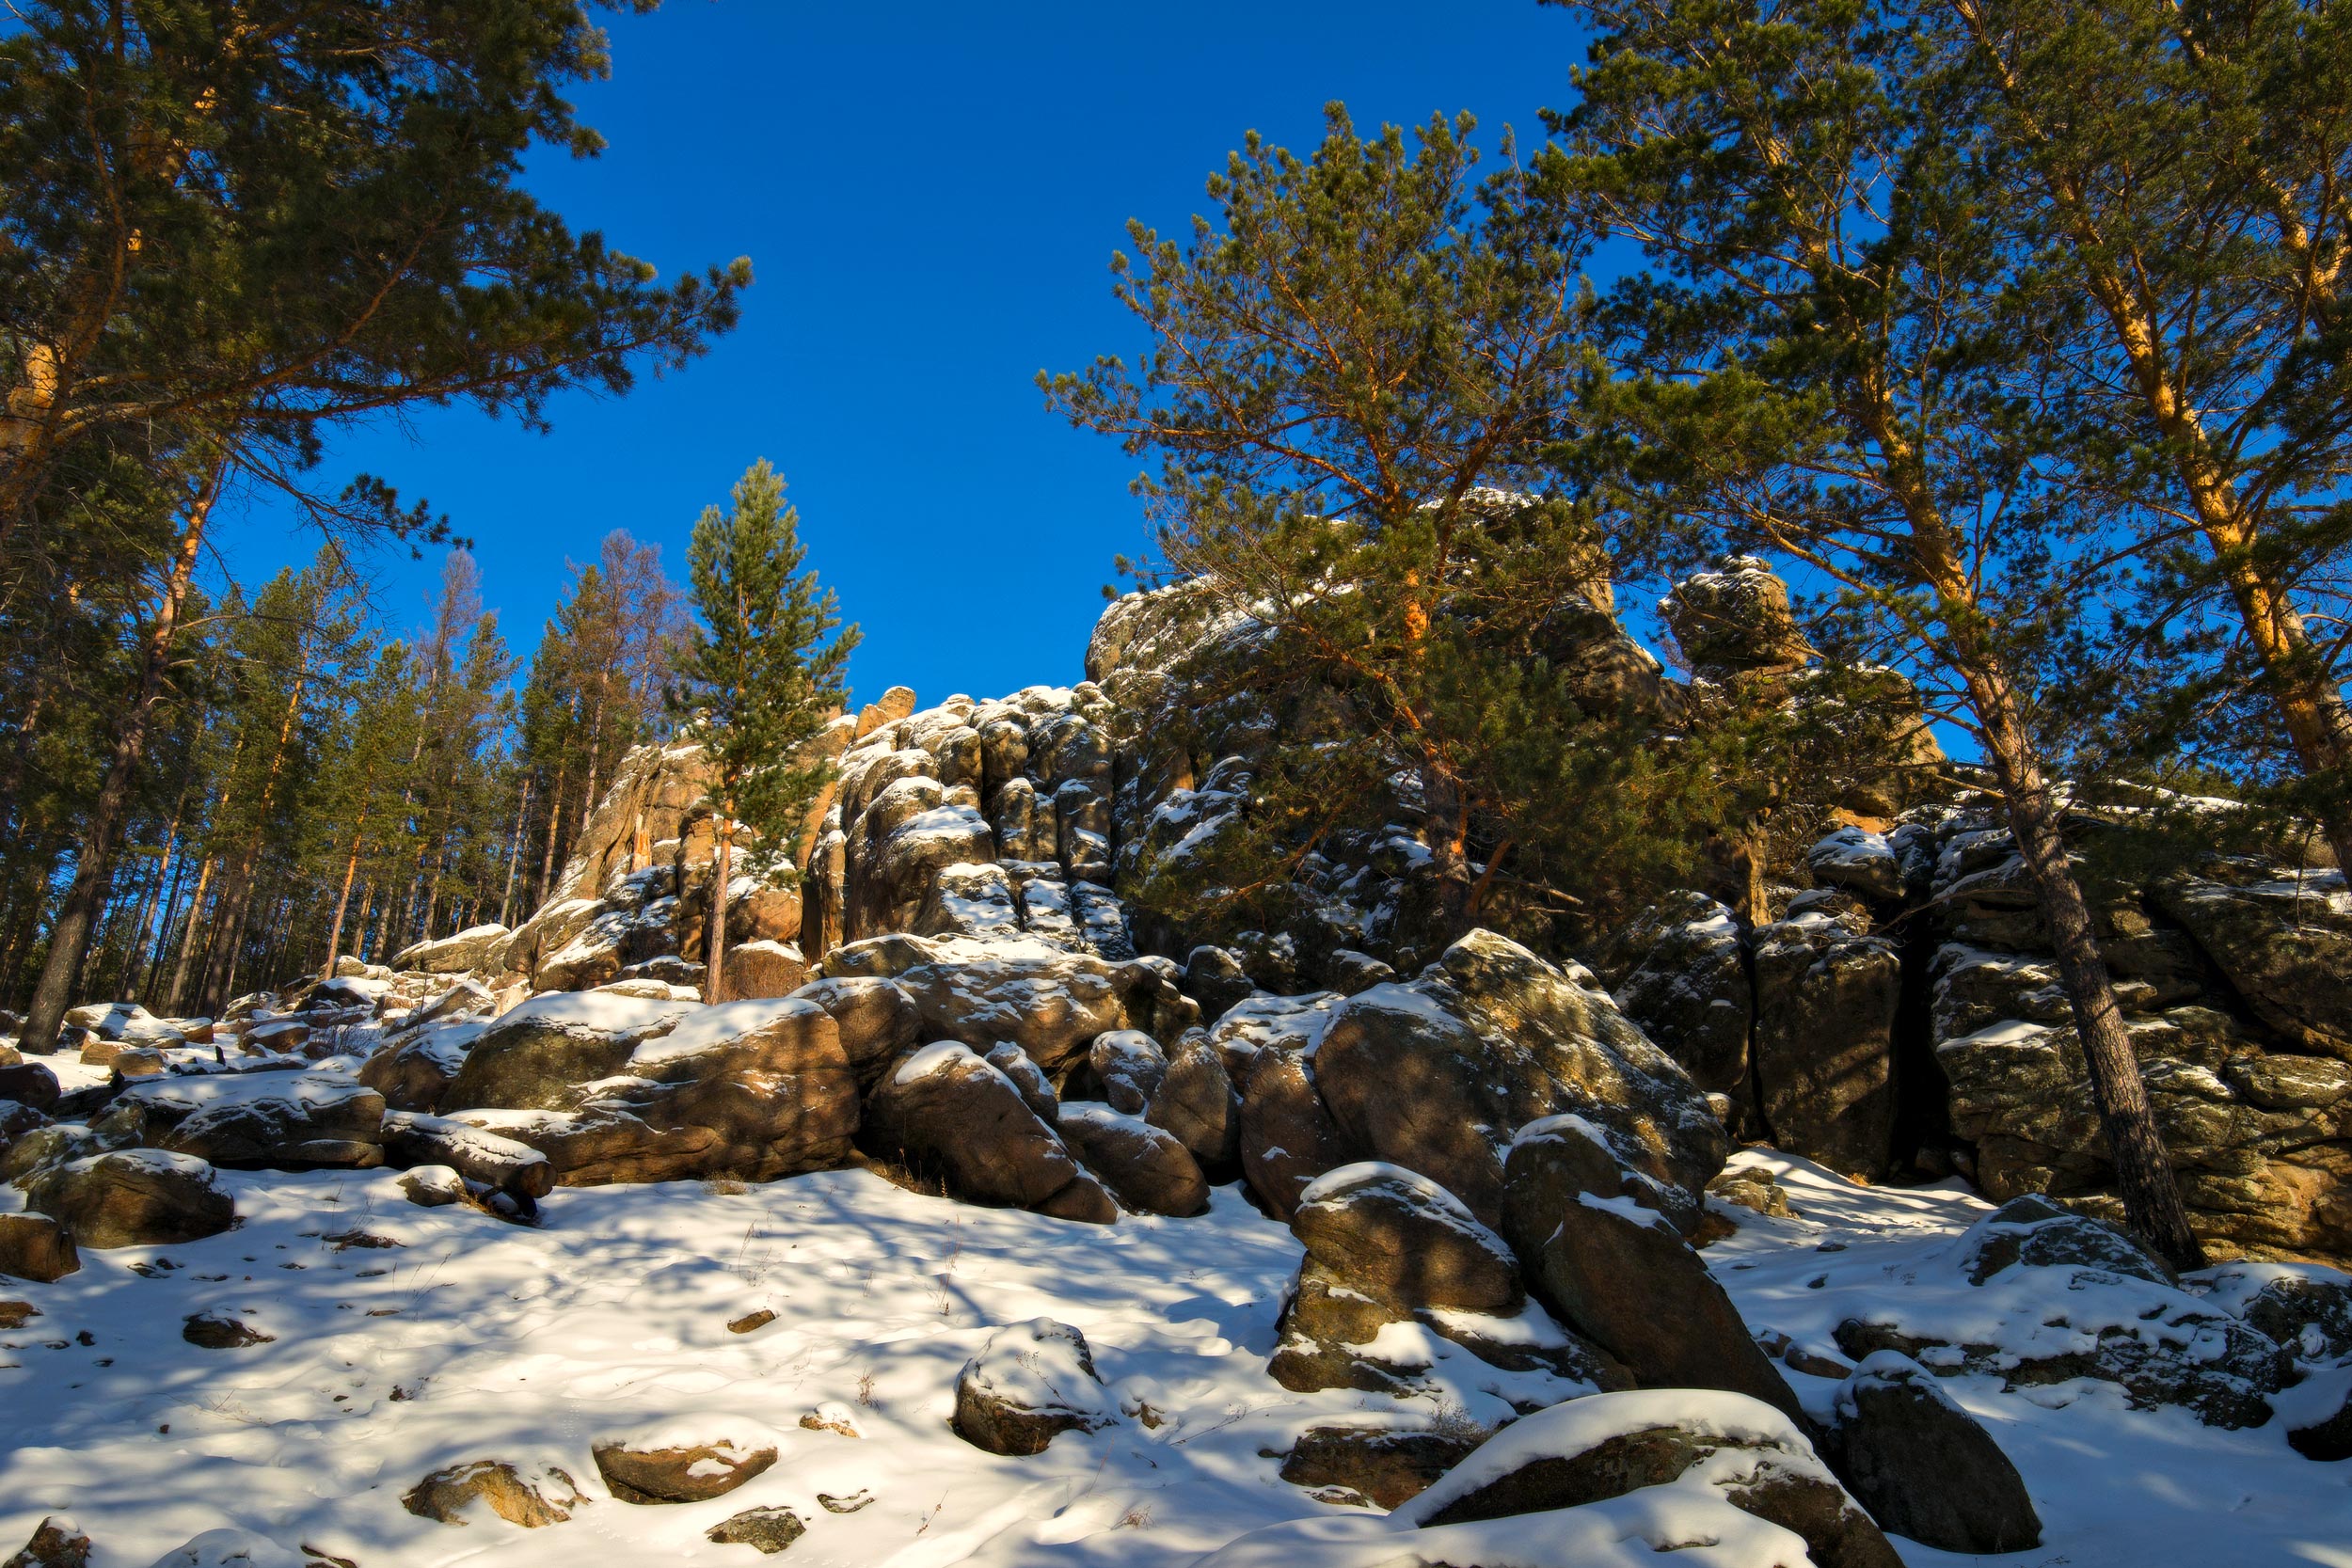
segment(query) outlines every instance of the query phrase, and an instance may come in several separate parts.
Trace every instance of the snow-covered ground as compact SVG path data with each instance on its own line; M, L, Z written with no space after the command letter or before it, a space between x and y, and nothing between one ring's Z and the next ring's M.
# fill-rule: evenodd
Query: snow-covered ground
M809 1528L777 1561L845 1568L931 1568L945 1564L1187 1564L1245 1531L1304 1515L1343 1514L1277 1479L1275 1458L1306 1424L1397 1403L1356 1393L1290 1394L1263 1370L1299 1246L1228 1187L1204 1217L1086 1226L908 1193L867 1174L842 1171L748 1188L689 1183L558 1191L532 1229L464 1208L415 1208L390 1174L223 1174L244 1218L238 1230L188 1245L85 1252L83 1271L53 1285L0 1284L42 1313L0 1341L0 1554L15 1549L47 1513L71 1514L96 1542L95 1568L143 1568L200 1531L230 1525L373 1567L764 1562L751 1547L707 1542L709 1527L749 1507L789 1506ZM2296 1563L2352 1568L2352 1464L2314 1465L2287 1449L2280 1427L2221 1433L2177 1410L2131 1411L2106 1384L2002 1393L1987 1379L1945 1381L2019 1465L2046 1528L2042 1548L1998 1560L2053 1568ZM1706 1254L1754 1326L1835 1355L1828 1329L1896 1290L1986 1207L1961 1191L1859 1189L1800 1161L1749 1153L1779 1174L1802 1219L1757 1220ZM1043 1316L1079 1326L1113 1395L1134 1417L1023 1460L983 1454L948 1429L958 1371L996 1326ZM656 1431L780 1449L779 1463L728 1496L700 1504L641 1507L609 1498L589 1453L593 1441ZM458 1528L405 1513L401 1495L432 1469L478 1458L562 1466L590 1497L564 1524L526 1531L479 1509ZM223 1309L276 1338L243 1350L199 1350L180 1338L184 1318ZM1456 1386L1454 1418L1493 1421L1500 1402ZM851 1418L857 1437L799 1424L820 1408ZM1957 1558L1898 1543L1914 1568L1992 1560ZM1527 1531L1528 1568L1569 1568ZM830 1513L819 1496L873 1498L854 1513ZM1835 1384L1791 1377L1818 1409ZM744 1335L727 1324L764 1308L776 1319ZM1735 1567L1727 1546L1688 1558ZM1401 1530L1396 1563L1418 1562Z

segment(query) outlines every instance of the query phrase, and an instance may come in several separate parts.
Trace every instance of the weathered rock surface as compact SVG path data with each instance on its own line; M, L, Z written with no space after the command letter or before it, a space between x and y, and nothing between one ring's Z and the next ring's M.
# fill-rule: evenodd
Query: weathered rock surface
M0 1274L44 1284L79 1271L80 1261L72 1232L53 1217L41 1212L0 1214Z
M706 1539L717 1544L749 1545L768 1556L786 1550L805 1532L806 1528L791 1509L772 1506L741 1511L706 1531Z
M566 1109L578 1085L619 1074L641 1041L665 1035L694 1009L693 1005L601 994L541 995L505 1014L476 1038L460 1069L435 1108L445 1113L479 1109Z
M1839 1386L1831 1438L1831 1459L1848 1487L1883 1528L1944 1551L1976 1554L2017 1553L2040 1544L2041 1523L2020 1474L1984 1429L1937 1386L1935 1379L1915 1362L1891 1352L1867 1357Z
M917 1165L940 1169L957 1195L978 1201L1007 1204L1073 1219L1110 1224L1118 1214L1112 1197L1072 1154L1058 1134L1034 1113L1015 1084L960 1041L942 1041L914 1052L885 1077L867 1101L867 1117L877 1137L893 1152Z
M726 1439L686 1442L613 1439L594 1443L591 1455L613 1497L634 1504L678 1504L699 1502L725 1495L772 1466L779 1454L774 1447L747 1447Z
M469 1525L468 1513L478 1504L485 1505L500 1517L527 1528L541 1528L568 1520L571 1507L588 1501L569 1474L553 1465L530 1475L507 1461L482 1460L454 1465L430 1473L403 1496L403 1506L411 1513L450 1526Z
M191 1156L150 1148L97 1154L39 1168L23 1181L26 1208L62 1222L80 1246L101 1248L191 1242L228 1229L236 1216L232 1198L219 1184L212 1165Z
M870 1089L892 1063L916 1043L922 1017L910 995L890 979L868 976L828 977L808 982L790 993L796 998L814 1003L834 1019L842 1047L862 1090Z
M87 1568L94 1548L91 1541L72 1519L54 1515L43 1519L25 1544L4 1562L0 1568Z
M395 971L411 971L436 974L459 974L482 972L495 972L502 966L503 949L512 934L506 927L490 924L469 928L447 937L418 942L392 956L387 966Z
M1065 1143L1127 1210L1138 1212L1183 1217L1205 1212L1209 1204L1209 1186L1197 1161L1175 1135L1103 1105L1060 1105L1055 1125Z
M1581 968L1564 973L1502 937L1480 930L1457 942L1413 983L1376 987L1339 1004L1313 1059L1314 1084L1341 1132L1369 1154L1432 1177L1490 1226L1502 1217L1504 1152L1518 1127L1555 1114L1579 1113L1601 1130L1623 1162L1661 1184L1695 1196L1722 1165L1727 1148L1724 1128L1686 1072L1640 1033Z
M1756 933L1753 962L1756 1006L1754 1048L1762 1117L1776 1147L1818 1161L1850 1176L1874 1180L1886 1172L1892 1153L1895 1115L1892 1031L1901 994L1901 960L1893 943L1820 914L1809 914L1763 927Z
M1327 1424L1307 1428L1283 1458L1279 1472L1282 1480L1305 1488L1337 1489L1379 1508L1393 1509L1427 1489L1477 1447L1480 1438L1470 1434L1388 1425Z
M1117 1406L1102 1385L1083 1333L1070 1325L1041 1318L998 1329L963 1369L957 1383L953 1428L966 1441L992 1453L1021 1457L1041 1452L1059 1433L1098 1431L1119 1420Z
M1166 1072L1145 1109L1145 1120L1175 1136L1206 1170L1223 1172L1239 1159L1241 1124L1240 1101L1222 1059L1204 1035L1188 1035L1168 1056Z
M1740 932L1728 909L1702 894L1680 891L1647 911L1615 937L1598 961L1615 1000L1628 1016L1681 1066L1701 1090L1746 1101L1753 997Z

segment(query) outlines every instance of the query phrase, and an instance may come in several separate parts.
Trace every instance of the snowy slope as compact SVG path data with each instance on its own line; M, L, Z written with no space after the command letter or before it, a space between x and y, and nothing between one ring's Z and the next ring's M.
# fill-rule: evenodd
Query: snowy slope
M15 1549L47 1513L71 1513L97 1543L96 1568L141 1568L202 1530L232 1525L375 1567L766 1562L749 1547L706 1542L711 1525L748 1507L790 1506L809 1528L777 1561L803 1567L931 1568L947 1563L1184 1565L1244 1532L1291 1518L1345 1515L1277 1479L1275 1458L1310 1421L1411 1404L1343 1391L1293 1395L1263 1371L1299 1246L1228 1187L1201 1219L1125 1218L1106 1228L952 1203L847 1171L735 1190L689 1183L557 1191L538 1229L405 1201L394 1174L224 1175L246 1219L240 1229L190 1245L85 1252L83 1272L53 1285L0 1285L44 1314L0 1338L0 1552ZM2042 1549L2002 1560L2078 1568L2279 1562L2352 1567L2352 1464L2314 1465L2287 1450L2278 1428L2218 1433L2176 1411L2133 1412L2100 1384L2006 1394L1963 1378L1945 1385L2015 1457L2047 1528ZM1803 1219L1757 1221L1707 1254L1752 1323L1831 1354L1827 1327L1870 1305L1985 1210L1961 1192L1859 1189L1801 1162L1748 1153L1778 1172ZM1019 1460L983 1454L948 1430L957 1372L997 1325L1044 1316L1078 1325L1127 1420ZM777 1465L727 1497L698 1504L640 1507L609 1498L588 1452L596 1439L656 1433L780 1449ZM489 1458L564 1467L591 1497L567 1523L527 1532L478 1509L462 1528L407 1514L400 1495L437 1466ZM186 1315L216 1307L276 1338L245 1350L201 1350L179 1338ZM1520 1529L1528 1568L1549 1568L1572 1532ZM1501 1402L1457 1386L1458 1417L1492 1423ZM853 1418L859 1438L799 1424L820 1407ZM1966 1560L1899 1544L1915 1568ZM817 1500L863 1493L871 1506L834 1514ZM764 1307L776 1321L739 1336L727 1323ZM1736 1568L1749 1560L1725 1544L1695 1555ZM1835 1384L1792 1378L1818 1407ZM398 1246L334 1243L356 1231ZM1392 1561L1417 1560L1401 1528Z

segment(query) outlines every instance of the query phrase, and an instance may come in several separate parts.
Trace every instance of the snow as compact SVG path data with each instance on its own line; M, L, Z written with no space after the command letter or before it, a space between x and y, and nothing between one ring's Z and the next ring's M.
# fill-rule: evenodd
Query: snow
M121 1100L135 1099L190 1113L282 1099L313 1110L340 1104L372 1092L346 1076L312 1070L161 1077L134 1083L124 1090Z
M959 1041L942 1040L926 1046L913 1053L902 1061L893 1075L894 1084L904 1086L929 1077L945 1074L960 1067L966 1058L978 1065L986 1065L969 1047Z
M84 1251L82 1271L56 1283L0 1287L43 1313L0 1341L0 1557L51 1513L72 1513L95 1534L94 1568L146 1568L207 1530L243 1530L287 1552L304 1544L374 1568L573 1568L608 1562L755 1563L755 1553L706 1542L710 1526L746 1508L789 1506L809 1528L784 1560L809 1568L1332 1568L1443 1562L1502 1568L1756 1568L1804 1561L1791 1536L1724 1505L1715 1468L1581 1510L1420 1530L1410 1515L1326 1506L1279 1479L1277 1458L1309 1424L1434 1418L1451 1399L1486 1425L1508 1413L1438 1346L1443 1391L1420 1397L1284 1391L1264 1370L1300 1246L1228 1186L1202 1217L1085 1226L907 1192L865 1172L829 1172L760 1186L687 1182L555 1191L533 1228L464 1206L421 1209L402 1196L400 1172L219 1173L241 1215L240 1228L191 1244ZM2352 1465L2312 1465L2285 1447L2286 1414L2352 1375L2315 1372L2265 1428L2223 1432L2175 1409L2132 1410L2113 1386L2085 1382L2004 1393L1990 1376L1938 1380L2017 1463L2046 1528L2042 1548L2016 1561L2098 1568L2184 1562L2344 1568L2352 1560ZM1779 1220L1728 1209L1740 1230L1702 1254L1755 1329L1836 1357L1835 1323L1897 1299L1907 1321L1969 1288L1950 1263L1963 1235L1990 1207L1960 1187L1860 1188L1804 1161L1752 1149L1732 1164L1772 1173L1802 1216ZM1041 1317L1083 1331L1119 1421L1021 1460L983 1454L948 1429L958 1374L998 1330ZM597 1437L625 1432L779 1449L777 1465L707 1503L640 1508L606 1497L589 1451ZM399 1497L431 1469L485 1458L564 1468L592 1497L564 1524L526 1531L478 1509L464 1529L408 1515ZM256 1322L275 1342L207 1352L178 1338L183 1317L215 1308ZM1677 1420L1777 1423L1779 1417L1724 1395L1661 1392ZM1539 1444L1611 1407L1582 1399L1504 1429L1497 1443ZM1839 1381L1789 1372L1808 1409L1826 1416ZM1909 1568L1958 1568L1968 1560L1898 1542ZM875 1497L854 1514L826 1512L818 1493ZM332 1240L358 1228L399 1245L338 1248ZM725 1325L763 1307L776 1320L743 1335Z
M1234 1004L1216 1022L1211 1032L1212 1043L1221 1048L1231 1046L1269 1047L1312 1056L1330 1022L1334 1011L1346 998L1334 991L1295 996L1279 996L1263 992L1254 993Z
M636 1047L629 1061L630 1069L643 1070L660 1067L766 1029L779 1021L800 1015L822 1015L814 1003L786 998L741 1001L691 1008L673 1029Z
M593 990L589 991L543 993L518 1005L499 1020L501 1026L515 1026L529 1022L590 1032L650 1037L667 1032L697 1008L691 1005Z

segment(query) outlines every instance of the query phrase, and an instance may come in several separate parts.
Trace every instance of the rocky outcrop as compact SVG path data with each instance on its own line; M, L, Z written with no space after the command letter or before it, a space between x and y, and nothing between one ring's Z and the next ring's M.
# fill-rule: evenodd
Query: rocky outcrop
M1130 1212L1185 1217L1206 1212L1209 1205L1209 1185L1193 1156L1177 1137L1142 1120L1100 1105L1066 1105L1059 1107L1053 1123L1066 1145Z
M1829 1440L1831 1460L1844 1482L1883 1528L1943 1551L1972 1554L2017 1553L2041 1544L2041 1523L2021 1475L1987 1433L1935 1385L1937 1381L1915 1361L1883 1351L1867 1357L1839 1386Z
M1754 1053L1762 1124L1778 1146L1800 1152L1847 1175L1873 1180L1886 1173L1892 1160L1896 1112L1893 1029L1901 998L1902 964L1893 942L1870 933L1867 911L1853 908L1831 912L1809 911L1761 928L1753 939L1755 1005Z

